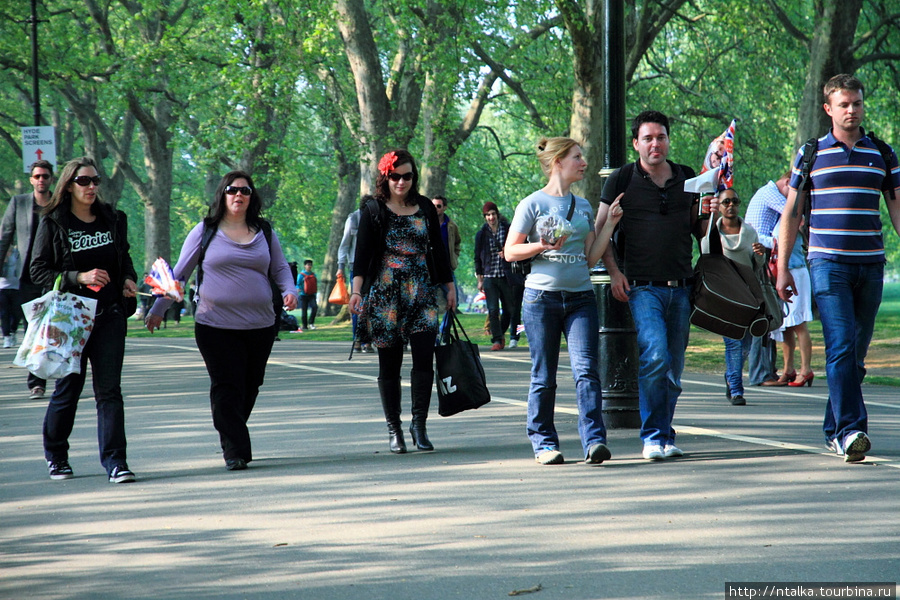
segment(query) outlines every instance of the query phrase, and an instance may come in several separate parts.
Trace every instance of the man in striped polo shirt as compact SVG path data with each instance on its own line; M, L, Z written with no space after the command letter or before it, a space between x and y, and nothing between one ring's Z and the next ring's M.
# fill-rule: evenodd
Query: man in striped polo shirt
M809 229L809 263L812 286L822 322L826 354L826 370L829 393L823 427L827 446L850 462L862 461L872 446L867 434L867 416L861 386L865 371L864 363L882 296L885 257L880 214L880 198L884 196L894 230L900 230L900 185L900 170L895 152L890 151L890 164L886 164L881 152L861 126L864 115L863 84L854 77L842 73L830 79L824 87L824 110L832 119L831 131L820 138L807 192L800 189L803 154L802 148L794 166L779 239L779 247L788 248L794 245L805 201L811 201ZM794 283L788 268L789 252L779 256L777 290L784 301L790 301Z

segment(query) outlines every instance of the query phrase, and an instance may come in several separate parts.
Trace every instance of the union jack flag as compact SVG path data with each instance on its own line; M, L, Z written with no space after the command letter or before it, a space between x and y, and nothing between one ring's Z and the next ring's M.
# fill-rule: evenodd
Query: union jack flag
M183 282L175 279L172 269L164 259L161 257L155 261L151 267L150 273L145 278L145 283L151 286L151 293L155 296L168 296L179 302L183 300L184 288Z
M733 187L734 172L733 170L734 140L736 120L732 120L727 129L719 136L713 140L709 147L701 170L701 174L712 169L719 169L717 192Z

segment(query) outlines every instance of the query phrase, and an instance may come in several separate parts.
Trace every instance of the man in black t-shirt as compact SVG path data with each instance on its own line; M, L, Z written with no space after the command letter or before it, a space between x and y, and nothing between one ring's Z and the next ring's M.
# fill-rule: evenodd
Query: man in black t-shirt
M681 377L689 334L690 296L692 285L692 234L699 239L704 234L707 221L698 219L699 197L684 190L684 181L694 177L693 169L667 160L669 149L669 122L666 116L656 111L643 111L632 121L632 145L639 155L639 161L615 171L605 184L598 209L595 227L598 234L606 221L610 204L616 199L616 190L621 190L623 214L617 239L620 254L624 250L624 274L617 263L612 243L602 258L611 278L612 294L618 300L629 303L636 327L640 357L639 377L639 401L642 424L643 457L651 461L683 455L676 445L672 422L676 403L681 391ZM628 177L628 182L619 182L619 177ZM717 211L717 199L710 210Z

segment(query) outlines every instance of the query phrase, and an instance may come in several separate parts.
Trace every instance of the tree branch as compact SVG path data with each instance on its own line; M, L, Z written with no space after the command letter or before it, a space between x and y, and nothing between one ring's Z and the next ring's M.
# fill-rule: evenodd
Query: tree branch
M793 37L799 40L808 46L812 40L808 36L795 26L786 13L781 9L776 0L766 0L772 10L778 21L780 21L787 32Z
M472 49L481 60L496 73L499 78L517 95L524 105L532 120L535 125L542 129L546 128L537 109L526 93L521 84L514 80L505 72L505 67L492 59L476 40L472 44Z

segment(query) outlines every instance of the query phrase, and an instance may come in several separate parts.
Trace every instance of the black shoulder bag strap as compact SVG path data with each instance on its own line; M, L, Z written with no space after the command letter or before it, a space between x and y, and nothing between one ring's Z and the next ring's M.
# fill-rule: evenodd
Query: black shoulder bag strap
M622 166L616 176L617 178L614 192L613 201L621 194L625 193L632 179L635 167L635 163L631 162ZM620 267L624 266L625 256L625 231L623 225L623 221L619 221L613 232L612 239L615 255Z
M892 183L893 179L891 176L891 158L892 154L890 146L885 142L877 137L873 132L868 132L867 135L870 139L877 147L885 163L885 177L882 186L882 191L888 192L890 200L896 200L895 190Z
M816 160L818 147L818 139L814 137L807 140L804 146L801 167L800 181L797 189L799 194L806 191L806 201L804 205L804 215L807 228L809 225L809 219L811 211L811 170ZM795 202L794 209L794 217L799 216Z
M570 206L567 215L566 220L571 223L572 215L573 217L576 202L574 194L570 192L571 200Z

